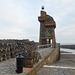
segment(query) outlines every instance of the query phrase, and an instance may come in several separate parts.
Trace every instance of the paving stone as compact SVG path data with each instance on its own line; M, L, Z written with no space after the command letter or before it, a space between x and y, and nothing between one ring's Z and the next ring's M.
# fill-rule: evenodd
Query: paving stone
M37 75L75 75L75 69L68 68L70 69L66 68L68 69L64 68L58 68L54 67L56 68L52 67L54 68L50 67L42 67L37 73ZM67 59L63 59L66 57L64 56L65 57L61 59L60 57L60 60L48 66L58 66L62 67L60 66L65 67L75 67L75 58L74 60L75 56L74 58L75 54L74 56L72 55L73 56L72 59L70 57L67 61ZM71 55L70 53L69 58Z
M14 58L12 59L10 59L6 61L0 62L0 75L3 74L16 74L15 69L16 71L16 59Z

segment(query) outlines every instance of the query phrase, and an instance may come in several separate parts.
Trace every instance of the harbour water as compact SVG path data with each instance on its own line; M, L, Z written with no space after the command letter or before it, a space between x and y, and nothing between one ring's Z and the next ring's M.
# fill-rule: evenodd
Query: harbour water
M70 49L60 48L60 51L69 52L71 54L75 54L75 49Z

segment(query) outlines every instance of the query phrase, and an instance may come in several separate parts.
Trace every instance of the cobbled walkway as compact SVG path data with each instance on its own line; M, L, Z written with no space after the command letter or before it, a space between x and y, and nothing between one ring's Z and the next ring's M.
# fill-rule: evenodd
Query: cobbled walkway
M75 69L70 69L58 68L57 69L55 68L43 67L42 69L41 67L41 71L40 69L37 75L75 75Z
M2 75L7 74L7 75L11 74L15 74L16 72L15 73L16 67L16 59L14 58L15 59L11 59L4 61L0 62L0 75Z
M0 62L0 75L24 75L28 73L29 69L28 69L24 71L22 72L24 73L18 74L17 74L15 70L16 70L16 58L11 58L13 59L9 59L5 61ZM46 49L42 49L38 50L38 51L42 57L40 58L45 58L43 57L53 49L51 48L44 48ZM25 69L25 68L24 67L24 69Z
M65 53L64 56L62 53L62 57L61 55L60 60L51 65L45 65L38 71L37 75L75 75L75 55L73 54L69 54ZM70 59L68 57L69 55ZM66 58L66 59L63 58L67 57ZM67 55L67 56L66 57L66 55ZM73 55L74 55L74 56L73 57ZM68 59L67 60L67 58L68 58Z
M28 73L28 70L22 71L24 72L19 74L17 73L16 73L15 69L16 71L16 58L13 58L5 61L0 62L0 75L24 75ZM25 68L24 67L24 69L25 69Z

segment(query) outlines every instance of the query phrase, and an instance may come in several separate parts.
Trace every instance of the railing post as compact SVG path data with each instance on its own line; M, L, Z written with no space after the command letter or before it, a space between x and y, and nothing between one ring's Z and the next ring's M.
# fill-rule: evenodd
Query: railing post
M39 47L38 45L38 49L39 51Z
M43 45L38 45L37 47L39 51L39 48L49 48L49 47L53 48L54 44L47 44Z

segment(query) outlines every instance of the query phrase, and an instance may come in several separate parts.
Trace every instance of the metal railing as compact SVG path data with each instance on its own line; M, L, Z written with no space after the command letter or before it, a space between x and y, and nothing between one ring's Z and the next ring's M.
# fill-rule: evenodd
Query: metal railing
M44 48L50 48L48 47L54 48L54 44L45 44L43 45L39 45L37 46L38 50Z

